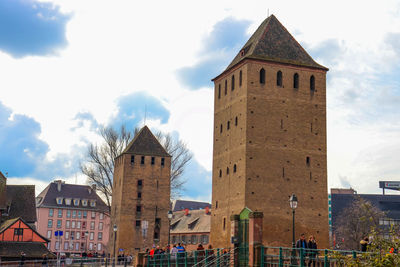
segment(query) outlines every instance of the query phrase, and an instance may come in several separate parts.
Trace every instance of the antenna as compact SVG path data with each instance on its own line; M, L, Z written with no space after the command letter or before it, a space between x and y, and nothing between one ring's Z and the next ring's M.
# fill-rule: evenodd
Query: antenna
M269 7L267 10L267 17L269 17Z

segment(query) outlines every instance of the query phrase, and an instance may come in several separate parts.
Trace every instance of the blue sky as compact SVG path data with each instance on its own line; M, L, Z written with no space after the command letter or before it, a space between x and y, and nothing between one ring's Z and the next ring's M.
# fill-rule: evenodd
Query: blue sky
M267 15L267 10L275 15L317 62L330 68L327 78L328 132L328 171L329 187L351 186L364 193L378 192L378 179L400 180L397 154L400 149L399 97L400 93L400 6L397 1L388 1L383 4L361 1L311 1L306 4L283 1L251 1L245 5L238 1L204 1L200 3L181 1L148 1L136 4L127 0L111 7L108 1L36 0L6 0L0 2L0 131L0 151L8 151L0 154L0 171L8 174L10 183L35 183L39 192L51 179L60 178L73 182L84 183L85 179L79 171L79 162L83 159L88 143L100 141L98 130L100 125L125 125L129 128L143 125L145 112L146 122L152 129L172 133L187 144L194 157L184 176L187 181L184 198L210 200L211 188L213 105L213 86L211 80L223 70ZM354 12L361 4L364 10L355 18Z

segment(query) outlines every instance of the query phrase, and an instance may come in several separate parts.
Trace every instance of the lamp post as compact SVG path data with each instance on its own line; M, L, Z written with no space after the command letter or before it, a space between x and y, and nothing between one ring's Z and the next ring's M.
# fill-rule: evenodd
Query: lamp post
M115 267L115 254L117 253L115 253L116 239L117 230L118 230L116 223L115 225L114 223L113 228L114 236L113 251L113 258L112 267Z
M297 208L298 200L295 194L293 193L290 197L289 201L291 209L292 209L292 265L295 265L296 263L295 256L296 258L295 245L295 209Z
M169 224L168 231L168 253L170 253L170 235L171 221L173 217L173 214L171 210L169 210L167 215L168 215Z

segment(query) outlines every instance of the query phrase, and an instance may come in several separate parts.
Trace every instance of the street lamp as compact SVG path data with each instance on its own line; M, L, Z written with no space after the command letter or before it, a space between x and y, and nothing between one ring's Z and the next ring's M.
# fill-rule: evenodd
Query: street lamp
M295 209L297 208L298 200L295 194L293 193L290 197L289 201L291 209L292 209L292 247L292 265L295 265L296 263L295 258L296 254L295 249Z
M170 251L170 235L171 221L173 217L173 212L170 210L169 210L167 215L168 217L169 222L168 233L168 254Z
M115 253L116 239L117 230L118 230L116 223L115 225L114 223L113 228L114 236L113 251L113 258L112 267L115 267Z

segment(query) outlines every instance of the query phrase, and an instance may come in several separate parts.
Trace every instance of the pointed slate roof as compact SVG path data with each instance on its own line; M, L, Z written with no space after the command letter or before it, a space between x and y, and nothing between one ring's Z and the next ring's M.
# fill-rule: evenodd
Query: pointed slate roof
M144 126L135 137L128 145L123 152L123 154L125 153L143 155L155 156L166 157L171 157L166 151L153 134L147 126Z
M256 59L269 61L289 64L310 67L325 70L329 69L315 62L312 58L279 21L273 14L266 19L264 21L246 43L226 69L227 70L231 68L246 58L251 59Z

